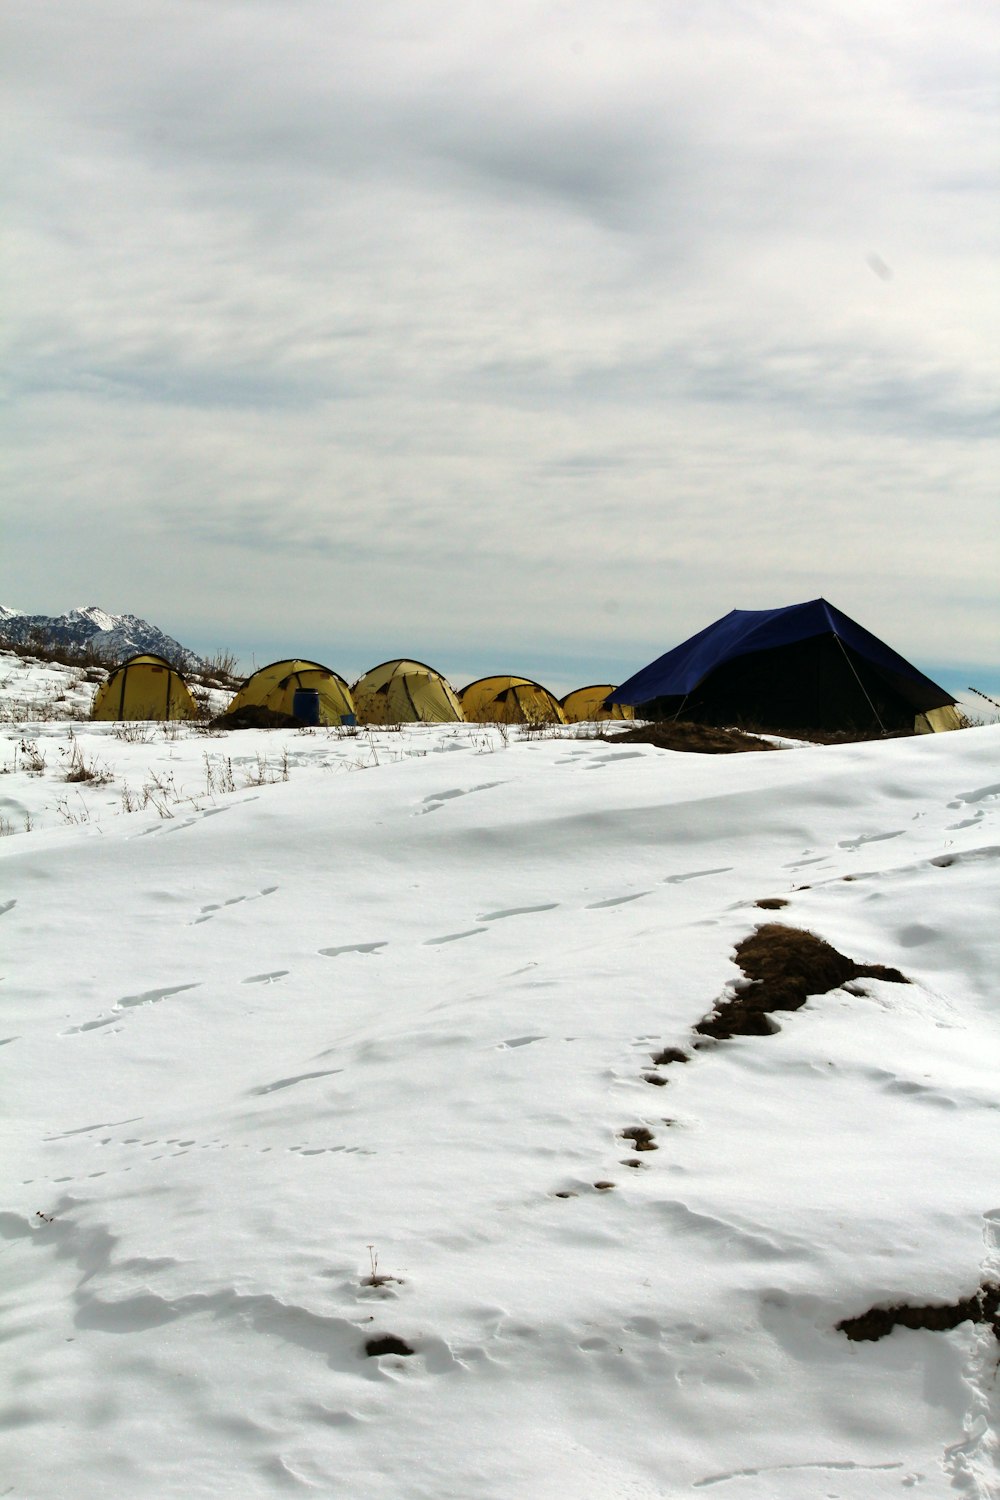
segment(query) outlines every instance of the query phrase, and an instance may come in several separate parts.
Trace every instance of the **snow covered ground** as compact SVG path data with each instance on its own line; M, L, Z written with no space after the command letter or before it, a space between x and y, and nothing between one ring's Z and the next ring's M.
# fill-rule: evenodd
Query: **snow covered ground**
M850 1342L834 1325L875 1305L954 1303L1000 1277L999 726L886 743L713 757L456 725L351 735L85 725L15 717L0 730L0 993L7 1186L0 1218L3 1494L41 1500L314 1494L372 1500L636 1500L706 1494L734 1500L998 1495L997 1339L971 1320L945 1331L898 1327L879 1342ZM692 1029L740 979L733 948L765 920L810 928L857 962L898 966L912 983L865 980L776 1017L776 1034L709 1042ZM413 1353L366 1354L367 1340L402 1339ZM687 1064L653 1065L667 1046L687 1052ZM631 1128L648 1129L655 1150L634 1151ZM64 780L74 763L98 778Z

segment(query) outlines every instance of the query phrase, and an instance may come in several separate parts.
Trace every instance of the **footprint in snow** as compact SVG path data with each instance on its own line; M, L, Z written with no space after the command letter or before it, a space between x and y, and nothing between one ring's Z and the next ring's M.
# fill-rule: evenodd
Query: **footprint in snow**
M273 1081L267 1084L255 1087L248 1091L255 1096L266 1095L288 1088L307 1081L334 1075L343 1071L340 1067L335 1069L314 1071L288 1077Z
M995 796L1000 796L1000 783L981 787L969 792L956 794L955 800L947 805L951 807L957 807L965 804L978 802L989 799Z
M855 850L867 844L889 840L902 835L903 829L889 832L858 837L839 841L837 847L849 850Z
M555 902L503 909L478 915L477 921L491 922L517 916L543 912L556 909L559 903Z
M587 905L585 909L590 910L604 909L630 903L651 894L650 890L606 899Z
M423 805L416 810L418 814L430 813L439 809L445 802L480 791L489 790L506 783L498 781L480 784L469 788L454 788L430 794L423 799Z
M113 1024L119 1020L119 1013L123 1010L157 1003L174 995L200 987L200 982L179 985L152 990L119 998L115 1003L113 1013L107 1017L103 1017L69 1028L61 1035L73 1035L99 1029Z
M197 925L212 919L217 912L244 902L259 899L277 891L278 886L271 886L247 895L241 895L216 903L211 903L200 907L200 914L190 925Z
M438 946L461 940L488 931L484 926L470 929L425 940L423 946Z
M372 954L388 946L388 940L378 941L325 948L318 950L320 955L333 958L349 953Z

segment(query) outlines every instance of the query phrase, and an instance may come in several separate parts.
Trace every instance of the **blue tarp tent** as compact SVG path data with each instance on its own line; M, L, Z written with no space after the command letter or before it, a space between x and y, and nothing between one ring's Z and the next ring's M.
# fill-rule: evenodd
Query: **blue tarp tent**
M734 610L634 675L610 696L610 702L635 706L640 716L664 718L678 716L711 723L752 722L764 727L839 729L927 729L957 727L953 698L880 640L822 598L771 610Z

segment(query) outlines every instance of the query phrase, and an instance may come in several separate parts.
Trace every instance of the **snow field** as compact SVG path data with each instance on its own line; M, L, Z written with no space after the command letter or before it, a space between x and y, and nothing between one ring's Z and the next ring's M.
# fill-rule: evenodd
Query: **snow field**
M0 777L7 819L29 816L34 830L0 839L5 1158L13 1163L1 1222L8 1391L1 1410L14 1494L49 1497L337 1494L355 1497L595 1497L995 1495L996 1340L968 1322L946 1333L898 1328L879 1343L850 1343L834 1325L874 1304L952 1302L998 1271L997 885L1000 730L762 755L698 757L577 738L521 739L459 725L355 737L280 732L122 740L100 725L77 736L83 755L104 761L112 780L79 786L80 820L62 817L54 767L67 725L36 725L47 769ZM912 985L865 980L776 1017L776 1034L692 1045L694 1026L739 978L732 949L760 921L807 926L858 961L898 965ZM170 774L172 798L127 814L121 791ZM391 1332L415 1353L365 1357L365 1339ZM205 754L232 763L231 791L206 776ZM657 1148L639 1153L620 1132L641 1124ZM679 1046L692 1060L654 1068L652 1055ZM390 1281L366 1286L371 1252Z

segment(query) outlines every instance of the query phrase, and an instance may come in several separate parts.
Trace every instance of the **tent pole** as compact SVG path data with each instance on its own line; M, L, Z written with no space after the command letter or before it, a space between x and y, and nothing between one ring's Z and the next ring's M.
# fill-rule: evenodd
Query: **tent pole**
M875 717L883 734L888 732L872 700L866 690L839 636L834 633L834 638L837 642L843 655Z

